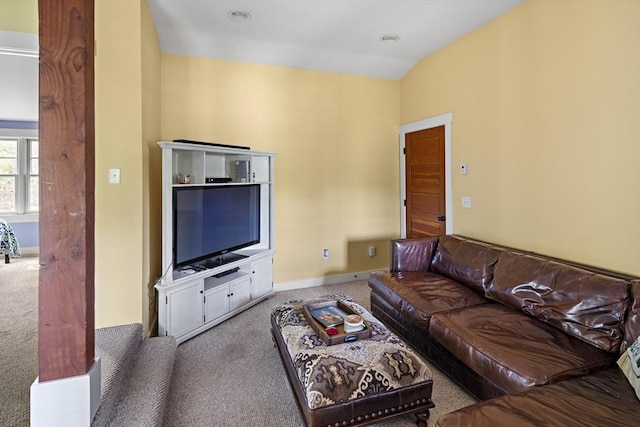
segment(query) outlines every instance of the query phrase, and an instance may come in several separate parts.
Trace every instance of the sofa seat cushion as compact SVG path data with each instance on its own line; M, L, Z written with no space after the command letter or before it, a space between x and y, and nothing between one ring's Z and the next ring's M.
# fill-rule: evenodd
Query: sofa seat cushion
M369 277L369 285L372 290L384 299L393 307L404 315L421 328L428 328L431 316L435 313L447 310L487 303L489 301L478 293L459 283L441 275L429 272L391 272L377 271L371 273Z
M505 306L498 304L485 304L478 306L438 313L432 316L429 328L430 335L465 364L482 376L510 394L521 392L531 388L590 373L611 366L617 356L572 337L548 324Z
M443 416L435 423L439 427L456 427L460 426L493 427L583 426L640 426L640 404L621 372L616 367L593 374L534 389L523 394L504 396L466 407Z
M618 352L624 337L624 327L625 313L629 304L628 281L592 272L538 257L503 251L495 270L493 280L486 288L486 296L529 314L601 349L611 352Z

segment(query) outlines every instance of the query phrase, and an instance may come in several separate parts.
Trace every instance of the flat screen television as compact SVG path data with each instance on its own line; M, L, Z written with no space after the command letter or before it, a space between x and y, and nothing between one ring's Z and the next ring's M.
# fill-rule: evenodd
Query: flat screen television
M230 252L260 243L260 184L250 184L248 185L199 186L173 187L173 263L175 269L194 264L205 265L209 268L236 260L241 256Z

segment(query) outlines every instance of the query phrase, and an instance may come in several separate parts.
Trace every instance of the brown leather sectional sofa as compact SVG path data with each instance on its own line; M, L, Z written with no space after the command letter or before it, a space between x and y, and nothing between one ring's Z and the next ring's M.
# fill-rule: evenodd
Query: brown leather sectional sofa
M640 280L634 277L575 264L519 250L457 236L395 240L391 242L391 271L372 272L369 278L372 313L412 344L445 373L483 402L443 416L438 421L438 426L591 425L640 425L640 402L615 362L623 351L640 335Z

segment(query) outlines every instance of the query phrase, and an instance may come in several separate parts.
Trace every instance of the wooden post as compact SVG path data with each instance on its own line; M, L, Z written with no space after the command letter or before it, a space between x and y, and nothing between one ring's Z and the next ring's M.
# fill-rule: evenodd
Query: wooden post
M95 327L94 304L94 106L94 0L39 0L40 69L39 73L40 207L40 258L38 352L40 382L86 374L94 362Z

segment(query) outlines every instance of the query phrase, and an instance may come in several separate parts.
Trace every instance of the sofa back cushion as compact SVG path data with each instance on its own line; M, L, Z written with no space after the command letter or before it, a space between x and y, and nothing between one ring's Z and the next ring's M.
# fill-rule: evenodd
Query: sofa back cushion
M631 300L629 305L624 328L625 332L625 337L620 350L624 351L640 337L640 280L632 280L630 287L630 294Z
M431 263L431 270L455 280L479 292L484 293L484 287L491 282L500 251L480 242L476 242L451 235L441 237L435 254Z
M611 352L618 352L624 337L624 322L626 309L629 303L628 281L603 275L542 258L503 250L497 265L492 283L486 287L486 296L490 298L527 313L601 349Z
M427 237L425 238L415 238L391 240L391 272L425 272L429 271L432 258L438 243L439 237Z

